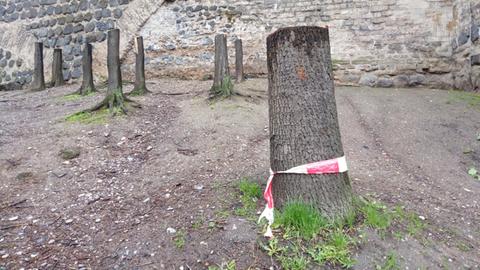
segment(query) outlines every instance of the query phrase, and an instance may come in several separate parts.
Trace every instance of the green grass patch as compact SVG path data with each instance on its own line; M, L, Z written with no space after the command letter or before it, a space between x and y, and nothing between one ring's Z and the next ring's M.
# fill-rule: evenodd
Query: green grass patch
M392 211L391 211L385 206L375 201L371 202L364 200L359 208L359 210L362 214L364 218L364 223L369 226L373 228L381 230L385 230L389 228L392 222L394 216Z
M355 241L348 235L342 230L338 229L329 233L326 238L325 242L317 244L313 249L309 250L309 254L310 254L316 263L323 264L328 263L332 265L337 265L341 266L345 268L349 268L353 267L355 262L351 256L351 248L355 245Z
M284 208L282 212L276 215L276 226L280 226L293 231L298 232L300 236L306 239L310 239L314 237L319 233L321 229L327 226L328 224L327 220L321 216L317 209L312 206L303 203L297 202L289 202Z
M183 249L186 243L186 234L184 230L181 230L177 232L173 239L175 246L179 249Z
M449 99L446 104L450 104L453 101L458 101L466 103L469 106L474 108L478 110L480 110L480 94L461 91L456 91L451 90L453 91L449 91Z
M224 98L232 96L234 94L233 90L234 86L233 81L231 76L225 76L222 81L220 86L215 86L210 89L211 95L213 97L219 98L222 97Z
M378 265L374 268L377 270L398 270L400 269L396 255L392 250L386 257L384 262L383 265Z
M262 192L261 191L261 187L256 183L249 180L245 178L240 180L237 186L240 193L240 200L243 207L235 209L235 214L242 216L254 216L257 205L258 200L261 196Z
M68 122L74 123L89 124L102 124L106 123L110 115L110 113L108 109L103 109L98 111L92 112L81 112L75 113L66 117L65 120Z

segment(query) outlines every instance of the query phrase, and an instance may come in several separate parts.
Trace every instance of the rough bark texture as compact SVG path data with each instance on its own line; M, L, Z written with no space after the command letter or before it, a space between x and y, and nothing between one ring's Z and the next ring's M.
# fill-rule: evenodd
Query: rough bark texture
M41 42L37 42L35 43L34 64L34 70L32 86L32 90L37 91L44 90L45 88L44 70L43 63L43 43Z
M230 95L233 88L233 84L231 82L229 67L228 62L228 57L227 42L226 35L220 34L215 36L215 59L214 82L211 91L212 95Z
M51 85L52 87L56 87L64 85L63 68L63 66L62 49L54 49L53 55L52 70L52 78Z
M84 48L82 58L82 65L83 79L81 87L78 92L78 94L83 95L87 95L92 92L96 91L93 80L92 59L92 53L93 49L92 45L87 43Z
M235 57L236 77L236 82L240 82L244 81L244 76L243 57L243 46L242 41L241 39L237 39L235 42Z
M280 171L300 165L344 156L337 116L330 51L328 28L310 27L295 27L278 30L267 38L267 61L269 76L270 163L273 171ZM273 184L273 192L276 206L283 207L287 201L300 200L312 204L318 208L325 217L334 220L343 219L352 212L352 192L347 172L339 174L311 175L279 174L274 177Z
M108 87L105 99L100 103L98 105L87 111L94 111L106 107L114 114L118 112L127 113L127 110L125 105L126 99L123 93L122 88L122 82L120 62L119 41L120 43L120 33L118 29L113 29L108 32L107 51L108 82Z
M130 95L144 95L150 91L147 89L145 79L145 65L144 58L145 58L144 54L143 37L142 38L141 36L136 38L137 50L136 56L135 77L135 81L134 88L130 93Z

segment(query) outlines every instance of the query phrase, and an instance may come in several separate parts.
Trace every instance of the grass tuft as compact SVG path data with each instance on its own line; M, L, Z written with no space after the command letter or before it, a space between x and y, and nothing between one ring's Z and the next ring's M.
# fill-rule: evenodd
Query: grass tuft
M312 206L304 203L298 202L290 202L285 206L283 210L276 218L276 223L286 228L298 232L300 236L306 239L310 239L314 237L318 234L320 230L328 225L328 221L322 217L318 210Z
M359 209L363 215L365 224L373 228L381 230L385 230L389 228L392 222L393 216L392 212L388 211L387 207L375 201L371 202L367 201L363 201Z
M220 86L215 86L211 88L211 96L216 97L228 97L232 96L234 92L233 91L234 86L233 84L232 77L230 76L225 76Z
M355 245L355 241L342 230L338 229L331 232L329 234L326 238L325 242L316 246L312 252L312 250L308 251L314 260L314 261L320 264L329 263L333 265L339 265L345 268L350 268L354 266L355 261L351 257L351 247Z
M68 122L74 123L91 124L102 124L106 123L108 118L110 114L108 109L103 109L98 111L92 112L81 112L75 113L66 117L65 120Z
M235 209L235 213L240 216L246 216L253 215L256 209L258 200L261 196L261 190L260 186L256 183L249 180L245 178L238 183L238 188L240 192L240 200L242 204L242 208Z

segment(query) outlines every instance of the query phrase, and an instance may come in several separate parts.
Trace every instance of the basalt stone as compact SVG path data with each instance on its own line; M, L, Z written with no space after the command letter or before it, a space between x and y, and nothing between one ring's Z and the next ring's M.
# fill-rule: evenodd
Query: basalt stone
M0 77L2 77L2 78L6 76L6 72L7 71L4 70L0 71Z
M49 20L43 20L41 21L40 22L40 26L43 27L48 27L49 25Z
M96 10L94 14L94 18L97 20L100 20L102 17L102 10Z
M57 26L54 30L54 33L58 36L62 34L63 32L63 28L61 26Z
M118 0L120 5L125 5L129 3L129 0Z
M480 29L479 25L473 24L472 23L471 30L471 41L474 42L478 40L479 38L480 33Z
M79 8L78 3L76 2L72 2L74 3L70 4L69 8L71 13L75 13L78 12Z
M107 18L111 17L111 11L108 9L102 9L102 16L103 18Z
M82 65L82 61L80 57L79 59L75 59L73 63L73 67L78 67Z
M70 69L70 63L69 62L65 62L65 60L62 64L62 68L65 69Z
M77 44L77 45L74 46L73 51L74 52L72 52L74 56L80 56L82 53L81 46Z
M47 32L47 37L53 37L55 35L53 30L50 28L49 28Z
M23 63L23 60L19 58L19 59L16 60L16 65L17 67L21 67Z
M118 19L122 16L123 12L121 9L118 8L114 10L113 13L114 18Z
M69 70L63 70L63 76L65 81L67 81L71 79L71 74Z
M84 26L82 24L78 24L73 27L73 32L76 33L80 32L84 30Z
M172 7L172 11L175 12L179 12L180 11L180 7L176 6L173 8Z
M209 37L205 37L201 40L201 44L204 46L209 46L213 44L214 43L212 39Z
M62 13L65 14L69 14L71 13L70 9L70 5L69 4L65 4L63 5L62 6Z
M66 18L64 17L58 17L57 19L57 23L60 25L64 25L66 22Z
M44 27L40 28L36 31L36 33L37 37L42 38L47 37L48 31L48 29Z
M476 54L478 55L472 55L470 61L471 59L471 64L472 66L476 65L480 65L480 54Z
M393 86L394 84L393 80L389 78L379 78L376 86L378 87L389 88Z
M6 75L5 77L5 81L7 82L11 81L11 76L10 75Z
M84 29L86 33L88 33L94 31L95 27L95 23L94 22L90 22L86 24Z
M73 50L73 46L71 45L67 45L63 47L63 54L66 55L71 55Z
M53 48L55 47L57 42L57 38L52 38L48 39L46 43L47 47Z
M74 16L74 18L73 22L77 22L76 23L83 21L84 19L82 14L77 14L79 15Z
M58 5L56 6L55 7L55 14L58 15L62 14L63 13L63 9L62 6Z
M194 7L192 11L193 12L197 12L202 10L203 8L203 6L202 5L198 5Z
M81 0L79 3L79 9L83 11L84 11L88 9L88 0Z
M40 6L39 1L40 0L31 0L32 6L33 7L39 7Z
M372 87L376 85L378 78L376 75L372 74L365 74L360 78L359 83L361 85L368 86Z
M422 84L425 80L425 76L421 74L416 74L409 76L409 86L418 86Z
M98 2L98 0L90 0L89 3L90 1L90 6L96 6Z
M41 7L38 11L38 17L43 18L46 14L46 9L42 8Z
M72 37L70 36L66 36L64 37L65 43L66 45L70 44L70 43L72 39Z
M117 7L119 5L118 0L109 0L109 3L110 7Z
M16 10L17 12L21 12L23 9L23 5L19 4L17 5L16 6Z
M49 26L52 27L56 25L57 21L57 19L50 19L49 22Z
M461 32L461 33L458 37L458 46L461 46L467 43L470 37L470 34L466 32Z
M114 28L114 24L113 21L109 21L105 22L97 22L96 26L99 31L107 31Z
M107 8L108 6L108 0L99 0L96 6L98 8Z
M66 15L65 19L66 23L72 23L74 19L74 16L70 14Z
M67 24L63 30L63 34L67 35L72 33L73 31L73 25L71 24Z
M74 56L72 55L65 55L64 57L65 61L72 61L74 58Z
M88 43L92 43L96 41L96 37L95 33L90 33L86 35L86 42Z
M93 19L93 14L89 12L87 13L85 13L83 17L84 17L84 21L91 21L92 17Z
M51 6L47 7L46 13L49 15L53 15L55 12L55 7Z
M7 22L11 22L15 21L19 18L19 14L18 13L14 13L12 14L7 18Z
M12 2L11 5L10 3L6 9L6 14L12 14L15 10L15 6Z
M29 14L29 13L25 11L20 14L20 18L23 20L27 19ZM0 15L0 19L1 21L1 17Z
M2 6L0 6L0 20L1 18L1 17L5 15L6 11L6 9Z
M76 68L72 71L71 76L74 79L79 78L82 74L81 68L77 68L79 67Z
M10 51L5 51L5 59L7 59L7 60L11 58L12 54Z
M30 9L32 7L32 3L29 1L24 1L23 4L23 8L26 9Z

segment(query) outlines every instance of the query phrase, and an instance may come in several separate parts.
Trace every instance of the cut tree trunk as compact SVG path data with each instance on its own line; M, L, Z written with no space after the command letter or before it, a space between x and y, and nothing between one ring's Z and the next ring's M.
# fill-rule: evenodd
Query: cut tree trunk
M121 113L127 113L126 102L127 100L123 93L122 86L122 81L121 72L119 47L120 41L120 34L119 29L113 29L108 32L107 49L107 57L108 79L108 86L106 96L104 100L100 103L87 111L93 111L98 110L104 108L108 108L112 114Z
M269 85L270 156L271 167L273 171L283 171L297 166L319 161L342 157L344 155L337 116L331 60L328 28L312 27L293 27L281 29L269 36L267 40L267 58ZM347 173L316 175L286 174L276 174L273 181L273 194L276 206L282 208L288 201L300 201L310 204L319 209L322 215L331 220L342 220L352 213L352 191Z
M146 86L145 75L144 49L143 42L143 37L140 36L136 38L137 50L136 58L135 75L135 80L134 89L128 94L133 95L144 95L150 92L147 88Z
M230 96L233 91L233 86L230 75L228 61L228 57L227 42L226 35L220 34L215 36L215 63L214 80L213 85L211 89L211 96Z
M236 51L235 57L236 77L236 81L237 83L242 82L244 81L244 77L243 58L243 46L242 41L241 39L237 39L235 42L235 53Z
M54 49L53 55L52 70L52 78L51 85L52 87L56 87L64 85L63 68L63 66L62 49Z
M33 91L37 91L44 90L45 88L44 70L43 63L43 43L41 42L37 42L35 43L34 64L34 72L33 76L32 89Z
M83 95L87 95L91 93L96 91L93 80L92 59L92 54L93 48L91 44L87 43L84 48L82 58L82 65L83 79L82 84L80 88L77 92L77 94Z

